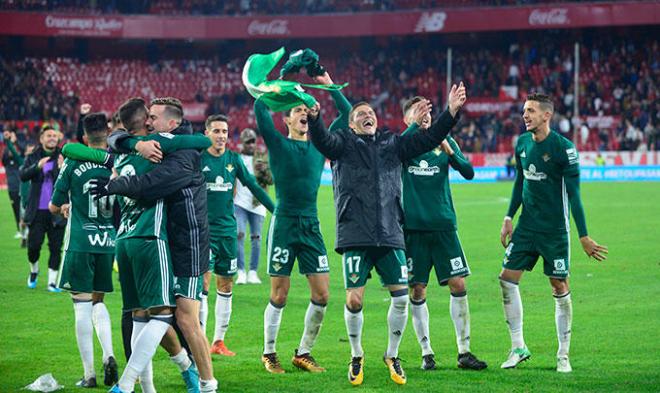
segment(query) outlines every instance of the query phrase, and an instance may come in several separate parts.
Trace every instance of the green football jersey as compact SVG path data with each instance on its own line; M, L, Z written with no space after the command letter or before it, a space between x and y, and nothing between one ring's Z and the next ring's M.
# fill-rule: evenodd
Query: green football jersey
M122 214L117 239L140 237L152 237L167 240L166 217L163 200L151 201L136 200L122 196L119 199ZM155 140L159 142L163 154L167 154L182 148L196 148L204 148L211 144L207 137L200 136L178 136L168 133L158 133L134 138L138 140ZM150 171L156 165L135 153L119 155L114 165L115 169L120 176L141 175Z
M208 215L211 240L223 237L237 237L237 226L234 211L234 189L237 179L251 190L255 196L272 212L273 204L265 191L257 184L255 179L245 166L239 154L226 149L222 155L217 157L205 150L201 156L201 162L202 172L205 177L207 185Z
M97 199L89 193L91 179L109 178L111 173L107 168L94 163L77 161L67 158L55 184L52 199L52 203L57 206L61 206L69 201L70 205L70 214L65 232L64 251L91 253L105 253L110 254L114 253L116 233L113 223L113 208L115 195L107 196Z
M404 215L405 215L404 229L419 231L456 231L456 217L449 182L449 166L451 165L462 173L466 170L472 172L471 165L462 153L456 142L449 135L447 139L455 154L451 157L442 151L439 147L404 163L402 173Z
M320 182L326 159L314 146L310 140L300 141L290 139L280 133L275 127L272 117L264 103L256 100L254 107L258 130L265 142L268 149L269 159L275 187L277 205L275 211L275 215L317 217L317 198ZM348 128L348 116L352 106L340 91L330 91L339 115L328 128L332 131Z
M517 170L524 175L522 191L522 211L518 222L518 226L527 230L542 232L566 232L570 231L569 214L569 204L565 181L565 177L579 176L579 160L578 153L573 143L556 132L552 130L546 139L538 143L533 140L531 132L524 133L519 137L515 150Z

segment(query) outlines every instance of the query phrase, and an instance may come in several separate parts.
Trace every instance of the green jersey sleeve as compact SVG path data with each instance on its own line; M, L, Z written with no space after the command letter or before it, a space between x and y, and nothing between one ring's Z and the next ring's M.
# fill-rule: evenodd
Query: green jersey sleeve
M178 150L190 149L203 150L211 146L211 142L208 137L201 135L176 135L169 133L159 133L151 136L147 139L152 139L158 141L161 147L162 154L168 154Z
M580 191L579 164L579 157L578 152L573 143L565 139L562 148L562 173L564 180L572 214L578 230L579 237L583 237L588 235L584 210L581 202Z
M71 187L71 169L74 163L68 158L66 158L63 163L63 167L60 172L54 186L53 193L51 200L52 204L59 207L68 202L68 194Z
M276 129L270 113L266 104L257 98L254 105L254 109L257 126L257 131L264 139L264 141L269 148L285 137Z
M62 155L73 160L97 163L102 165L106 163L109 157L109 153L98 149L91 148L87 146L80 143L68 143L63 146L62 151Z
M406 128L402 134L403 135L413 134L418 132L419 131L419 127L417 123L414 123L412 124Z
M514 182L514 186L512 192L510 204L508 209L507 216L513 218L515 215L522 202L523 185L524 177L520 158L518 148L518 146L516 146L515 158L516 162L516 174Z
M249 189L254 196L266 209L272 213L275 209L275 205L269 196L261 186L259 186L254 175L250 174L248 170L245 166L242 159L239 156L235 163L237 168L237 172L236 174L241 183Z
M349 115L352 108L350 102L346 98L341 92L340 90L330 90L330 93L335 103L335 106L338 112L338 116L331 124L329 128L330 132L341 129L348 129L349 125Z
M459 146L456 142L452 137L448 136L446 139L450 146L455 153L449 157L449 162L452 168L458 171L465 179L470 180L474 178L474 170L470 162L462 153Z
M23 165L24 161L24 157L20 154L19 154L11 140L6 140L6 145L8 150L9 150L19 166Z

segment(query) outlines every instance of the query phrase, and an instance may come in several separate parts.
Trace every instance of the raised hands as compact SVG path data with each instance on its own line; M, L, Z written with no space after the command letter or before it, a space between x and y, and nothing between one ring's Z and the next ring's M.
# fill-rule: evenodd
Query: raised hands
M415 123L421 125L426 116L430 116L432 109L432 103L428 100L424 99L414 104L412 111L412 117Z
M452 85L448 98L448 105L450 114L455 117L458 111L462 107L465 102L467 98L466 93L466 89L462 81L458 86Z

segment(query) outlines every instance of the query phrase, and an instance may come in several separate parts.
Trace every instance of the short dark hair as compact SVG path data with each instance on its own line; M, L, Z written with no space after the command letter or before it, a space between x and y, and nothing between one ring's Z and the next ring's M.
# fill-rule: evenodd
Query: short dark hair
M539 102L541 109L549 112L554 113L554 104L552 99L549 95L541 93L532 93L527 96L527 101L534 101Z
M349 121L352 121L355 110L359 107L364 105L368 106L373 109L371 106L371 104L366 101L361 101L353 105L349 113Z
M136 131L144 126L144 123L148 114L145 100L141 98L131 98L121 105L118 111L120 120L124 127L129 131Z
M205 124L205 128L207 129L210 127L211 123L215 121L219 121L224 122L228 124L229 123L228 118L226 115L222 114L213 114L215 115L211 115L206 119Z
M421 101L425 100L425 98L421 96L415 96L405 101L402 107L403 112L404 116L406 115L408 111L412 108L412 106Z
M111 127L113 130L121 126L122 125L121 120L119 116L119 112L117 110L113 115L111 119L110 118Z
M107 125L108 121L106 115L103 113L99 112L97 113L91 113L86 115L83 119L83 128L84 132L87 137L88 143L95 144L103 142L107 137Z
M164 97L162 98L156 98L151 101L151 105L164 105L165 109L164 113L168 118L173 119L179 122L183 119L183 106L180 100L176 98L172 97Z
M40 129L39 133L39 137L40 137L47 131L52 130L57 132L57 131L54 127L49 124L44 124Z

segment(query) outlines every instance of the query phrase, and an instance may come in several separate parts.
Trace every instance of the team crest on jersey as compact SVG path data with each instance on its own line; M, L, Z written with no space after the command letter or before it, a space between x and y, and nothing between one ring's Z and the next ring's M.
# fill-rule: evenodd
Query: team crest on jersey
M435 174L440 172L440 168L437 166L428 167L430 166L426 160L420 160L419 166L408 166L408 172L420 176L432 176Z
M529 169L523 169L523 172L525 179L530 180L536 181L540 181L544 180L548 177L545 173L536 171L536 167L534 164L530 164L528 168Z
M355 273L354 273L350 275L349 276L349 280L355 284L359 280L359 276Z
M216 176L215 181L216 182L207 182L207 190L225 192L231 190L233 187L232 183L226 182L222 176Z
M227 171L232 172L234 169L233 165L231 163L226 166Z
M442 150L438 147L436 147L433 151L433 152L436 156L440 156L438 155L442 154Z
M202 170L202 172L208 172L212 170L207 166L205 166Z
M542 159L543 157L544 162L548 162L551 158L549 154L548 153L544 153L546 154L543 154Z
M282 266L280 263L276 263L272 265L274 270L277 272L281 270Z

